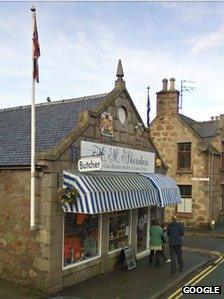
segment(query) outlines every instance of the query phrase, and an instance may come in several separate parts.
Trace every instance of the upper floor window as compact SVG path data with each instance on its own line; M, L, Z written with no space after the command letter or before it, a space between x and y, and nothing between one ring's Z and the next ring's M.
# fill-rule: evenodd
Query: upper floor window
M191 143L178 143L177 146L178 157L176 158L178 159L177 163L178 169L190 169L191 167Z

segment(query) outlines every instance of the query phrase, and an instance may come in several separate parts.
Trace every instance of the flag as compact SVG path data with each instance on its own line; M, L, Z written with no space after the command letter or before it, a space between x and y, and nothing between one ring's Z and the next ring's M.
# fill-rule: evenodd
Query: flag
M33 17L33 35L32 39L33 45L33 79L36 80L37 83L39 83L39 72L38 63L38 59L40 56L40 48L39 44L38 33L36 21L36 14L34 10Z
M149 91L150 87L148 87L147 90L148 90L147 95L147 125L149 128L150 124L150 100Z

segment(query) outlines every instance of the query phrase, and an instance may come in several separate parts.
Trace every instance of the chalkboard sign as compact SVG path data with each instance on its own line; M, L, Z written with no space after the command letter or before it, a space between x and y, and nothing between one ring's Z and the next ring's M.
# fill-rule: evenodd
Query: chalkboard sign
M132 246L127 246L129 247L124 248L124 251L126 263L128 270L129 270L136 267L136 263L133 251L131 247Z

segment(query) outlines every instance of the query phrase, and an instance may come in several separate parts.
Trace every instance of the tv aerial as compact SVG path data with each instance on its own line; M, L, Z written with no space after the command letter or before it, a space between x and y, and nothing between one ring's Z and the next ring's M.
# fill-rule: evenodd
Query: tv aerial
M196 82L194 81L185 80L181 80L181 87L180 98L179 109L182 109L183 101L183 93L186 92L195 92L196 88L194 85Z

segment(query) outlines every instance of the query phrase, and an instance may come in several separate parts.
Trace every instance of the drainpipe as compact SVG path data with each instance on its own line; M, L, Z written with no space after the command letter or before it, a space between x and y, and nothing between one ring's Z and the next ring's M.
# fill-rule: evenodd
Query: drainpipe
M213 218L213 177L214 161L214 155L211 150L210 161L210 199L209 210L210 208L209 217L210 225L210 229L214 229L215 227L215 220Z

